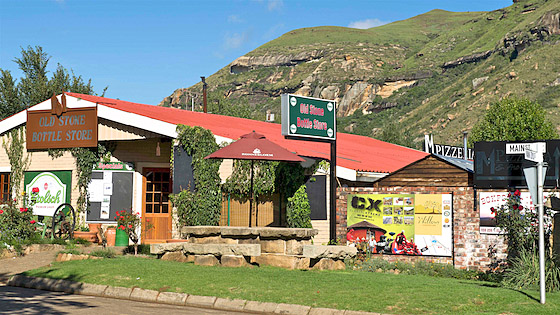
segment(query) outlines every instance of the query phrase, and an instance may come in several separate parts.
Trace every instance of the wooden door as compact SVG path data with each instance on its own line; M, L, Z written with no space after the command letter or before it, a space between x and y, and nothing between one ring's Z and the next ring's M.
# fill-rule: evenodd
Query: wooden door
M143 243L159 243L172 238L172 209L169 197L172 186L170 172L170 168L143 168L143 217L142 221L143 231ZM146 232L145 227L151 227Z

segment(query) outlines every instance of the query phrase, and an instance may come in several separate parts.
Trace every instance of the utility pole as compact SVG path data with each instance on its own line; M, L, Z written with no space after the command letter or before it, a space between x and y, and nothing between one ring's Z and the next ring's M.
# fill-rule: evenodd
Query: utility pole
M205 76L201 76L201 78L203 85L203 112L206 113L207 113L207 84L205 81Z

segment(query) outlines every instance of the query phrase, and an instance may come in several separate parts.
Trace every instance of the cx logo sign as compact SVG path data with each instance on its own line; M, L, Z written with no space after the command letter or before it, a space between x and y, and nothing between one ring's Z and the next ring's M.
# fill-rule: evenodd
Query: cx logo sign
M351 200L351 206L356 209L374 210L381 213L381 209L379 207L380 203L381 205L381 200L374 200L370 198L359 197L357 196L353 196Z

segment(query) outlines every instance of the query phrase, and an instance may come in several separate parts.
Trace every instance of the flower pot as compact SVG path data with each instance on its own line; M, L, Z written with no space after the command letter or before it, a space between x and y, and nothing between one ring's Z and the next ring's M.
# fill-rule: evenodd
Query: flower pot
M107 246L115 246L116 236L116 228L112 227L108 228L107 229L106 234Z
M115 246L129 246L128 235L124 230L118 229L116 231L116 237Z
M97 233L101 227L102 224L100 223L90 223L88 224L90 232L94 232Z
M88 232L78 231L74 231L73 233L73 237L77 239L79 239L78 238L87 240L93 243L97 242L98 241L96 232Z

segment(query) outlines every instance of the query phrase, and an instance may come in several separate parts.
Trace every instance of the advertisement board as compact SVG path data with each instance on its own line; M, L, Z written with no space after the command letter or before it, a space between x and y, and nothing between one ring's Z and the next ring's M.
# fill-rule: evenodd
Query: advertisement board
M287 136L293 136L307 138L312 138L328 140L336 140L336 102L334 101L288 94L282 94L281 99L282 123L282 135Z
M476 142L474 146L475 155L474 164L473 184L475 188L511 188L515 187L520 188L527 187L523 172L523 168L535 164L525 159L525 146L533 142L524 143L520 142L511 143L504 141L496 141L494 142ZM548 165L544 185L546 187L553 188L557 186L557 181L560 177L560 140L546 140L546 149L544 155L544 160Z
M500 234L501 232L500 228L496 227L495 215L491 212L491 208L498 208L506 203L508 196L507 190L502 192L478 192L479 200L480 226L480 234ZM521 192L520 196L521 198L521 205L526 209L533 211L535 210L535 206L532 201L531 196L529 192ZM549 196L550 192L544 192L544 196L545 200Z
M59 205L70 202L71 184L71 171L65 171L39 172L31 171L24 174L24 181L25 191L28 196L30 196L34 187L39 190L37 195L36 202L33 206L33 215L49 216L53 216Z
M453 221L452 194L353 194L348 196L347 222L348 226L364 221L368 222L386 231L385 237L396 243L398 234L404 234L409 243L418 250L414 251L414 255L452 256L452 231Z

